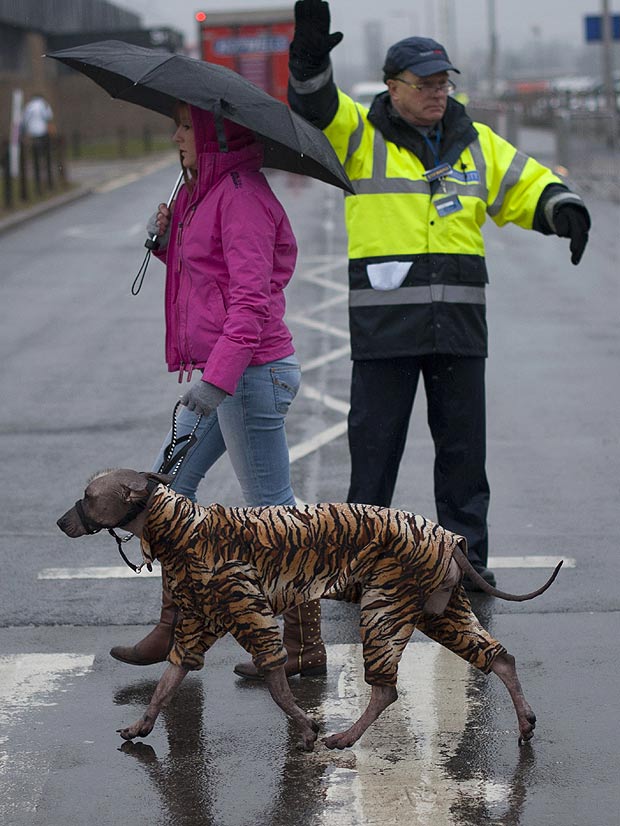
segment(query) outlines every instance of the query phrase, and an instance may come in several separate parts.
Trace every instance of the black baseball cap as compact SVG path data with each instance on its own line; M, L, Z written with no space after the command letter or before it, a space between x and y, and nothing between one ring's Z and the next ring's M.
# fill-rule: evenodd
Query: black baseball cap
M460 73L451 63L444 47L433 39L420 37L410 37L397 42L388 49L383 70L385 78L393 77L404 70L409 70L418 76L423 77L450 70Z

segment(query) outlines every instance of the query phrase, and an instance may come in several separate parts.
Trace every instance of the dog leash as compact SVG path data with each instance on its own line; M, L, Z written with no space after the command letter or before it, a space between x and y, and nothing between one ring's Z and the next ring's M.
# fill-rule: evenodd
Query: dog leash
M187 434L179 438L177 415L182 402L178 401L175 405L172 416L171 439L164 451L164 457L158 472L175 477L190 449L196 442L196 431L202 418L202 414L198 416L192 430ZM124 561L135 573L139 574L146 563L147 571L152 572L152 565L150 561L146 560L141 564L137 566L128 559L123 550L122 545L132 539L134 534L130 534L120 538L113 528L108 528L108 533L114 538L117 543L119 553ZM143 508L139 507L131 510L123 523L127 525ZM154 480L148 480L146 489L151 493L159 482L155 484ZM182 443L183 447L175 453L175 449Z

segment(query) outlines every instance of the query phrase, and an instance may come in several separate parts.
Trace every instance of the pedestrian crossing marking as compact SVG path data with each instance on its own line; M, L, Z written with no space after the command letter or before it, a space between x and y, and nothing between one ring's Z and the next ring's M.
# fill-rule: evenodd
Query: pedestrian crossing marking
M85 566L87 567L55 568L46 568L38 572L37 580L67 580L135 578L137 575L126 566ZM554 568L561 558L544 555L529 555L527 556L493 556L488 558L488 565L490 569L529 569ZM151 573L144 567L138 576L142 578L159 578L161 574L159 566L155 565ZM576 568L576 560L573 558L564 558L564 568Z

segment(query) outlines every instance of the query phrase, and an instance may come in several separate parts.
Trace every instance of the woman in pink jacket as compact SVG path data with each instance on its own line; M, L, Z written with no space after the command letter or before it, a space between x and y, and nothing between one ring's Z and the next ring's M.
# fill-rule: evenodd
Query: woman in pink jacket
M260 170L264 150L251 131L184 103L177 104L175 141L178 146L185 179L171 211L161 203L155 221L160 241L158 256L166 265L165 313L166 321L166 358L169 370L190 384L183 397L177 424L177 438L195 430L196 440L176 473L171 487L195 501L198 485L214 462L227 450L247 506L294 504L284 418L300 384L300 368L295 356L292 337L283 319L285 311L284 289L293 274L297 253L296 241L285 212ZM288 674L325 673L325 651L319 631L320 609L317 602L285 612L285 644L289 653ZM171 647L178 612L164 583L160 621L146 637L134 646L113 648L110 653L115 658L134 665L148 665L165 659ZM236 667L242 676L260 678L250 662ZM168 435L154 468L159 470L172 434Z

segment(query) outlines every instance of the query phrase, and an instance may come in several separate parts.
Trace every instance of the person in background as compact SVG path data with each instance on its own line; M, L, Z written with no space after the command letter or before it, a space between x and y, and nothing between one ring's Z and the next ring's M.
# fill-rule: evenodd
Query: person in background
M166 358L169 371L177 373L179 382L198 376L184 393L177 423L178 440L193 431L196 439L173 478L171 488L195 501L198 485L218 458L227 451L247 506L294 504L284 420L301 381L291 333L284 322L285 288L293 274L297 253L296 241L285 212L260 170L264 150L251 131L185 103L177 104L175 137L185 178L171 210L162 203L146 230L159 236L158 256L166 265L165 309L166 323ZM300 606L284 613L284 642L288 652L287 674L325 672L325 649L320 636L320 609L314 604ZM133 665L147 665L165 660L172 646L178 611L163 581L161 619L146 637L133 646L115 646L110 653L114 658ZM159 470L171 438L169 433L153 469Z
M24 108L21 120L21 133L31 145L36 191L41 191L41 170L44 165L47 169L48 186L52 187L51 172L51 149L50 138L54 132L53 111L49 103L39 94L34 94Z
M330 33L329 4L320 0L300 0L295 5L295 35L290 47L289 103L293 109L325 132L352 182L356 193L345 198L345 218L348 237L350 298L349 313L352 356L351 407L347 426L352 469L347 501L387 506L391 503L419 378L424 382L427 398L427 417L435 448L434 487L438 523L468 540L470 562L489 583L495 584L495 575L489 569L487 515L490 493L486 472L485 360L488 354L484 288L488 280L481 227L488 215L500 227L510 222L529 230L569 238L572 264L579 264L588 239L591 220L582 199L551 171L510 144L483 123L473 123L465 108L451 96L455 88L450 73L459 73L441 44L427 37L410 36L389 47L382 72L387 89L376 97L369 108L355 102L335 86L329 52L343 39L340 32Z

